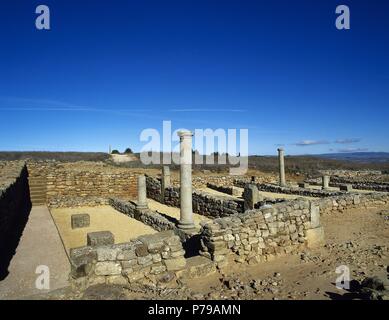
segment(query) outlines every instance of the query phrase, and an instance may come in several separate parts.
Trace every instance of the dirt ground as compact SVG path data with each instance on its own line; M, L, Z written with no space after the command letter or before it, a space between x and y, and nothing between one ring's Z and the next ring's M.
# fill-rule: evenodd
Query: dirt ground
M150 227L117 211L110 206L99 206L97 207L61 208L51 209L51 213L56 224L67 252L69 253L70 249L86 245L87 233L91 232L108 230L112 232L115 239L115 243L119 243L126 242L141 235L157 233L156 231ZM71 229L71 214L88 213L90 216L90 226L85 228Z

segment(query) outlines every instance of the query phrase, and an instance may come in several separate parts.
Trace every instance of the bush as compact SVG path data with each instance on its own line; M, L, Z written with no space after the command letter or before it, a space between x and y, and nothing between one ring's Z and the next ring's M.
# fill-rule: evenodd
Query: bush
M116 149L112 150L111 154L119 154L121 153L117 150Z
M124 152L126 154L132 154L133 152L131 148L126 148Z

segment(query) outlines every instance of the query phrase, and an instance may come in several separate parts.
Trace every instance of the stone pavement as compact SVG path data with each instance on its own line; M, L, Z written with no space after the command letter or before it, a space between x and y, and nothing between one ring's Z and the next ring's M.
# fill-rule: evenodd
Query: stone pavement
M38 294L46 293L50 291L68 286L68 277L70 270L70 264L62 242L49 210L46 206L37 206L32 208L29 217L18 246L8 268L9 274L4 280L0 281L0 299L17 299ZM42 274L42 270L36 273L37 267L42 265L48 267L50 274L50 289L37 289L35 283L38 277Z

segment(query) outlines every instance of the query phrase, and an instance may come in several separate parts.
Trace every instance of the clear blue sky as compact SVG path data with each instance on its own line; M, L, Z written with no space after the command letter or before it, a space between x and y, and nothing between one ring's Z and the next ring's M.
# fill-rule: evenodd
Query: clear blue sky
M0 22L0 150L107 151L109 146L123 150L127 145L138 151L142 145L138 136L144 128L162 128L162 120L171 120L174 128L249 128L249 154L275 154L277 145L283 144L288 154L322 153L354 150L389 151L389 2L377 0L351 1L254 1L236 0L156 1L16 0L1 1ZM40 31L35 28L35 7L40 4L47 4L51 11L51 31ZM351 12L351 30L338 31L335 27L335 7L340 4L348 4Z

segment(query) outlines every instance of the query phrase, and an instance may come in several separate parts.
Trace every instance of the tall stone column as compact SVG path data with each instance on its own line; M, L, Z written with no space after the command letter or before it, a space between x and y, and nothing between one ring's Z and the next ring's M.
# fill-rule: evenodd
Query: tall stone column
M330 177L328 175L324 175L322 178L322 188L323 190L327 190L329 189L329 185Z
M279 185L282 186L286 186L285 174L284 157L284 149L282 148L278 148L277 151L278 149L279 167Z
M177 133L180 138L180 220L178 226L181 229L193 229L194 227L192 203L192 140L193 132L184 130Z
M147 200L146 183L146 179L145 175L139 175L138 178L138 186L137 191L138 189L137 209L147 209L148 207Z
M161 190L161 202L164 203L165 199L165 189L171 185L171 181L170 170L169 166L163 166L162 171Z

